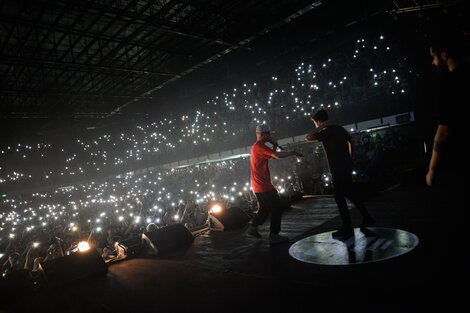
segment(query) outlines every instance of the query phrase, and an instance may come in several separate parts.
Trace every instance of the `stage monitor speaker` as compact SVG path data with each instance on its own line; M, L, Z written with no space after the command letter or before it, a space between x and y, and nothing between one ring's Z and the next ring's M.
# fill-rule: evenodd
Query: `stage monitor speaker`
M9 272L3 274L3 277L0 277L0 291L2 295L5 295L5 292L10 292L7 294L15 295L16 293L20 293L23 295L31 293L34 291L34 286L33 279L32 275L30 271L26 269L16 269Z
M127 239L119 240L115 245L115 247L118 253L119 258L124 258L135 257L135 256L143 254L145 249L143 242L142 236L136 236L138 237L134 237Z
M209 225L211 230L221 231L235 229L243 227L247 224L250 218L246 212L241 209L237 207L233 207L221 211L216 213L211 213L209 216Z
M143 240L154 250L156 254L160 254L169 251L180 248L186 245L188 245L194 241L194 237L190 231L182 224L178 223L179 224L174 224L149 232L143 233L142 236Z
M107 272L108 267L101 255L95 249L91 249L83 252L79 252L42 262L39 264L39 268L44 275L47 282L53 285L62 285L89 278L93 276L101 275Z

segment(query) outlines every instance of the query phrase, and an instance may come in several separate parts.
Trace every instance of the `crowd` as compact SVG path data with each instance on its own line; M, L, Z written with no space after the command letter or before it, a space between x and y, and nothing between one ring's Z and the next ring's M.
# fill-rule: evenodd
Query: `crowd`
M162 169L136 175L132 170L184 159L253 143L254 126L267 121L284 137L307 133L303 123L316 108L324 107L347 115L366 106L373 107L376 100L386 93L403 106L394 107L399 113L406 105L406 77L407 65L382 36L370 40L359 39L348 49L341 50L320 62L302 63L285 77L272 77L270 82L245 84L206 102L198 109L183 116L162 118L146 125L137 125L112 134L89 135L64 142L21 143L0 148L0 187L3 192L0 202L0 270L4 275L16 269L37 270L39 262L56 258L76 250L79 241L87 241L105 257L113 254L115 242L137 236L143 232L180 222L190 230L205 224L212 201L222 202L227 206L235 205L251 210L256 210L256 202L250 185L249 159L243 158L188 166L169 170ZM274 185L280 193L295 191L310 194L331 193L331 187L326 159L320 144L298 144L295 148L306 156L302 161L294 158L280 160L272 165L271 171ZM398 131L392 129L352 135L358 146L357 179L379 180L388 176L380 171L386 169L400 169L404 137ZM32 188L43 185L40 192L20 192L26 188ZM377 103L377 112L382 110L382 103Z
M5 190L15 190L53 184L64 185L129 171L221 151L251 144L253 127L265 121L285 137L302 134L309 125L307 117L319 107L328 108L339 116L356 118L345 123L410 111L410 96L407 92L409 74L412 70L405 57L393 48L394 39L387 40L384 36L366 39L362 38L323 58L301 63L286 73L262 82L245 83L204 102L180 116L158 117L144 124L125 125L106 131L98 130L72 138L45 138L43 142L24 142L0 146L0 189Z

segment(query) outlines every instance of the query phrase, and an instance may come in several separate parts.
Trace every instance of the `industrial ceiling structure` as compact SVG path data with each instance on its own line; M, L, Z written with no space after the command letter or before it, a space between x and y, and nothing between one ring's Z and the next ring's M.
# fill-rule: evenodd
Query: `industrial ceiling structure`
M369 15L385 12L396 14L409 11L452 5L457 1L396 1L260 0L256 1L236 0L198 0L194 1L166 0L6 0L1 2L0 25L0 111L2 119L29 118L42 118L58 113L71 117L109 117L131 109L138 102L152 103L167 87L218 60L226 58L235 51L251 51L256 41L299 19L310 19L312 28L304 31L316 36L331 30L332 26L324 27L325 23L332 25L349 25Z

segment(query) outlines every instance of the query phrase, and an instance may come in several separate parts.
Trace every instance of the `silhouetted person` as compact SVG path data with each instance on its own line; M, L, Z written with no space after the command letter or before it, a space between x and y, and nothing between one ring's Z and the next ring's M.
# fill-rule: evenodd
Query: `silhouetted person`
M445 36L434 40L430 45L429 49L433 64L440 75L441 86L437 106L437 127L434 138L432 153L426 178L427 185L431 188L431 204L433 220L431 227L433 233L432 244L439 256L445 246L447 258L442 258L445 272L443 274L445 278L454 279L452 272L462 278L463 271L468 273L468 257L461 253L462 249L468 247L467 236L469 219L468 215L469 209L468 195L470 194L468 155L465 151L465 146L468 141L468 114L463 113L470 104L470 63L465 61L465 38L447 30Z
M266 219L269 213L271 213L270 229L269 244L276 244L288 242L290 238L279 235L281 227L281 215L282 207L281 200L277 191L271 182L270 172L268 162L271 159L277 159L292 156L303 157L303 154L293 151L276 151L277 144L271 137L269 125L264 124L256 126L256 141L252 146L250 160L251 182L252 188L258 201L259 209L257 213L254 217L248 230L248 234L257 238L262 238L257 229L258 225L262 225ZM267 141L273 145L272 149L266 146Z
M470 82L470 72L469 63L464 61L464 50L459 42L459 38L450 37L439 39L430 44L430 52L432 59L432 64L435 66L439 73L443 75L441 92L439 96L437 112L437 128L435 133L431 159L426 177L426 182L428 186L455 185L463 183L468 185L468 177L464 175L470 173L466 165L468 157L462 150L464 145L468 139L467 132L468 134L468 116L462 112L465 106L470 105L470 95L468 90Z
M322 142L327 158L332 178L334 197L338 207L342 222L341 228L333 233L333 237L345 237L352 236L354 233L348 208L346 197L350 199L360 212L363 218L363 222L361 223L361 227L366 227L371 225L375 222L368 212L359 196L353 192L352 173L353 168L352 151L352 139L349 133L341 126L330 124L328 118L328 112L323 109L319 109L311 119L317 128L306 136L306 140L311 141L317 140Z

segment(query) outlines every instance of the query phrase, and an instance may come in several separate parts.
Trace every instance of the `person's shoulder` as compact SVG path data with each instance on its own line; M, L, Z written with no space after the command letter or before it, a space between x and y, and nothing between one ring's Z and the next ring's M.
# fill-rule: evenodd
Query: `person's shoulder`
M340 131L340 132L345 130L342 126L335 124L330 124L323 129L325 131Z
M254 148L252 149L262 149L267 148L265 144L261 142L258 141L254 143L252 147Z
M335 129L338 130L342 131L346 131L346 130L343 126L336 124L331 124L330 126Z
M252 155L254 153L258 153L259 150L262 149L261 144L258 142L256 142L252 145L251 150Z
M350 135L349 133L343 126L335 124L331 124L333 125L330 125L330 130L336 133L337 134L344 134L349 136Z

